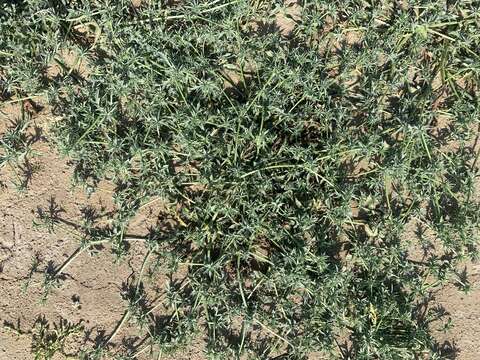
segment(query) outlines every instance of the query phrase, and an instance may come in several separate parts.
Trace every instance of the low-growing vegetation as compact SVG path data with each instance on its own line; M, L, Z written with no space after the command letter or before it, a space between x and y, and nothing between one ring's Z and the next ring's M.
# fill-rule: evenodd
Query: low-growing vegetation
M80 254L107 243L120 258L129 251L131 241L143 241L147 251L142 267L124 295L129 305L111 337L81 356L91 359L108 355L110 341L127 321L134 324L145 338L143 352L155 355L180 352L194 339L205 339L205 357L225 359L238 358L283 359L329 358L380 359L442 358L429 324L437 315L425 304L431 292L452 278L467 292L469 283L456 273L458 262L477 257L479 208L475 185L478 169L480 66L480 3L476 1L380 1L346 0L263 1L259 0L111 1L28 0L3 2L0 6L0 94L5 101L48 99L56 145L75 165L74 180L92 193L102 180L114 184L115 213L109 225L100 227L91 220L77 228L81 237L78 250L61 265L46 273L45 290L61 285L61 275ZM146 238L136 238L129 234L129 224L141 208L156 201L162 212ZM3 137L1 165L23 156L22 123ZM142 284L160 273L171 279L157 297L147 292ZM56 217L44 214L41 220L54 230Z

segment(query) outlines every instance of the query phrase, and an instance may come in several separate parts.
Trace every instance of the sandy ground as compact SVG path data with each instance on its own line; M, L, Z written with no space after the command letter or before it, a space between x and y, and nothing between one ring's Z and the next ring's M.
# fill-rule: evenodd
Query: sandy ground
M469 268L469 280L473 289L467 294L459 291L457 287L450 285L440 291L433 302L432 306L438 306L444 309L446 318L451 318L453 327L452 329L445 333L436 329L436 337L445 353L449 355L448 359L471 360L476 360L480 358L480 341L479 337L480 333L480 266L476 265Z
M84 331L67 339L66 352L73 354L82 348L89 348L104 341L113 330L125 311L126 303L121 297L124 281L139 271L145 252L142 243L133 243L129 256L118 262L107 248L93 256L83 252L67 269L60 288L53 290L45 303L41 303L44 272L47 266L61 264L80 244L68 225L51 234L47 229L35 227L33 222L38 220L38 212L47 210L52 203L59 208L59 217L76 225L82 220L82 211L87 205L96 209L100 216L98 221L108 221L109 212L114 209L108 184L102 185L102 189L88 198L82 189L72 187L71 182L72 169L49 144L47 125L50 120L48 111L43 110L33 115L34 125L42 129L33 146L37 153L31 163L39 168L33 175L26 191L18 192L12 183L13 173L7 166L0 171L0 360L14 359L18 360L35 358L31 353L32 341L32 328L42 320L52 329L63 321L83 325ZM469 265L471 291L468 295L461 292L453 285L448 286L436 294L431 306L443 307L447 318L452 318L454 327L446 333L433 329L439 342L449 357L462 360L477 360L480 354L480 265ZM127 323L113 339L111 348L114 352L137 347L141 342L143 336ZM133 221L132 231L140 235L146 231L150 216L155 218L156 204ZM0 115L0 133L4 132L12 119L19 115L18 106L8 105ZM197 345L174 359L203 359L202 346ZM153 292L164 287L167 279L158 277L149 285ZM40 264L25 290L32 262L36 257ZM144 352L136 359L150 359L148 352ZM54 359L64 359L68 357L55 355Z

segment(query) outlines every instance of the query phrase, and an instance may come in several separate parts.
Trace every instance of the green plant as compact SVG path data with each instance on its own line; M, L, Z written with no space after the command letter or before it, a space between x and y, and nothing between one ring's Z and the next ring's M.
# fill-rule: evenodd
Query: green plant
M93 189L104 178L117 185L114 198L118 210L110 228L100 233L87 228L78 251L46 279L52 283L79 253L98 243L109 243L120 257L128 250L127 226L142 205L158 199L169 207L164 216L177 224L169 229L160 223L143 242L149 251L141 270L167 273L172 280L156 304L146 296L139 279L125 298L130 302L120 326L128 318L138 323L152 352L169 353L185 346L193 336L205 333L209 357L306 358L314 349L332 357L346 357L339 343L345 340L354 359L397 359L437 353L428 326L431 314L419 315L419 303L454 274L457 262L477 255L479 205L473 193L477 174L478 149L472 145L479 123L479 73L478 1L442 2L419 0L409 2L304 0L299 7L279 1L188 1L172 4L161 1L134 7L129 1L93 2L29 1L30 7L7 6L11 24L29 17L26 30L46 39L30 67L38 74L58 45L82 51L92 70L87 78L69 72L49 83L48 95L60 120L55 124L59 149L75 163L75 179ZM407 223L432 233L422 243L435 243L436 253L424 261L414 261L408 252L420 239L404 234ZM48 87L22 84L26 71L10 82L16 92L28 94ZM282 31L280 19L291 22L293 29L289 35ZM160 319L152 314L163 304L168 314ZM6 49L19 42L18 35L10 35ZM17 58L28 58L32 51L14 53ZM13 25L1 30L16 34Z
M20 327L20 319L17 325L8 322L4 322L3 329L11 332L20 337L27 336L31 337L32 343L31 350L35 360L49 360L55 358L55 355L62 355L66 359L77 359L77 354L68 354L65 350L66 341L74 335L80 333L83 329L81 322L74 324L62 319L57 323L53 323L53 330L50 323L46 320L44 316L39 316L34 324L33 329L26 331L22 331ZM82 354L81 350L78 354Z
M32 352L35 356L35 360L48 360L53 359L54 355L58 353L65 355L68 358L75 358L66 354L64 350L66 340L72 335L78 333L82 330L81 324L71 324L63 320L58 323L60 324L54 324L54 328L51 330L48 323L43 317L36 322L35 329L32 335Z

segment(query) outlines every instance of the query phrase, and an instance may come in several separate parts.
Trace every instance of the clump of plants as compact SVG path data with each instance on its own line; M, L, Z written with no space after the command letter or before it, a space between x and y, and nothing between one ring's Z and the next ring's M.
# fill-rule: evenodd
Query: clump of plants
M79 252L99 243L109 243L120 257L129 250L128 225L144 204L159 200L169 209L164 214L175 226L160 221L143 241L148 250L141 272L127 295L129 306L122 321L133 320L145 334L150 352L163 354L180 350L196 337L205 338L207 355L213 358L306 358L314 353L337 358L388 359L440 356L428 325L434 314L420 307L430 292L455 274L457 262L477 256L479 208L474 188L478 167L478 144L480 73L479 3L472 1L454 2L414 1L404 2L330 1L187 1L173 2L91 2L31 1L2 5L11 18L0 29L8 34L2 58L31 59L33 79L44 79L42 86L60 119L54 124L59 149L75 163L75 180L94 190L101 179L115 183L116 214L111 226L101 232L86 228ZM91 71L85 78L67 69L58 79L45 79L43 73L58 46L73 48L87 60ZM163 318L152 316L159 305L142 290L142 274L147 267L150 277L159 272L171 277L159 302L166 308ZM13 24L22 21L27 32L46 40L43 44L26 45ZM7 92L30 93L22 82L26 72L10 82ZM436 249L420 261L411 254L414 247ZM6 65L4 72L10 77L17 71Z

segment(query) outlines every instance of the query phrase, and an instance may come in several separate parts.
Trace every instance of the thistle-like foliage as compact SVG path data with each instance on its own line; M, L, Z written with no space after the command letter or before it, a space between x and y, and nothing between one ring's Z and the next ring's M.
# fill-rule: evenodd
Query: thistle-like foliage
M165 291L170 313L161 324L148 325L151 343L167 352L186 344L198 331L207 336L207 351L212 357L231 358L235 356L303 358L316 351L334 357L348 356L337 346L345 340L354 359L388 359L409 358L434 352L434 341L428 331L429 313L423 316L418 306L431 290L455 271L456 262L476 253L479 211L474 189L479 146L474 143L480 116L479 3L474 1L340 1L306 0L298 3L278 1L145 1L137 8L128 1L18 1L3 6L7 16L1 25L0 75L5 78L4 92L20 96L46 90L55 109L57 142L61 150L75 162L75 179L93 186L105 178L116 184L115 201L119 209L113 222L111 241L120 254L127 250L122 236L141 205L157 196L172 207L177 225L166 231L164 225L152 230L147 243L160 269L173 275L183 263L189 270L182 286L172 281ZM45 71L61 47L72 49L88 63L89 74L83 76L67 65L58 78L49 79ZM130 309L140 324L150 321L148 310L137 307L141 291L133 291ZM435 246L435 254L419 262L408 254L415 244ZM8 65L12 59L22 60L20 66ZM406 231L408 224L418 228L415 233Z

